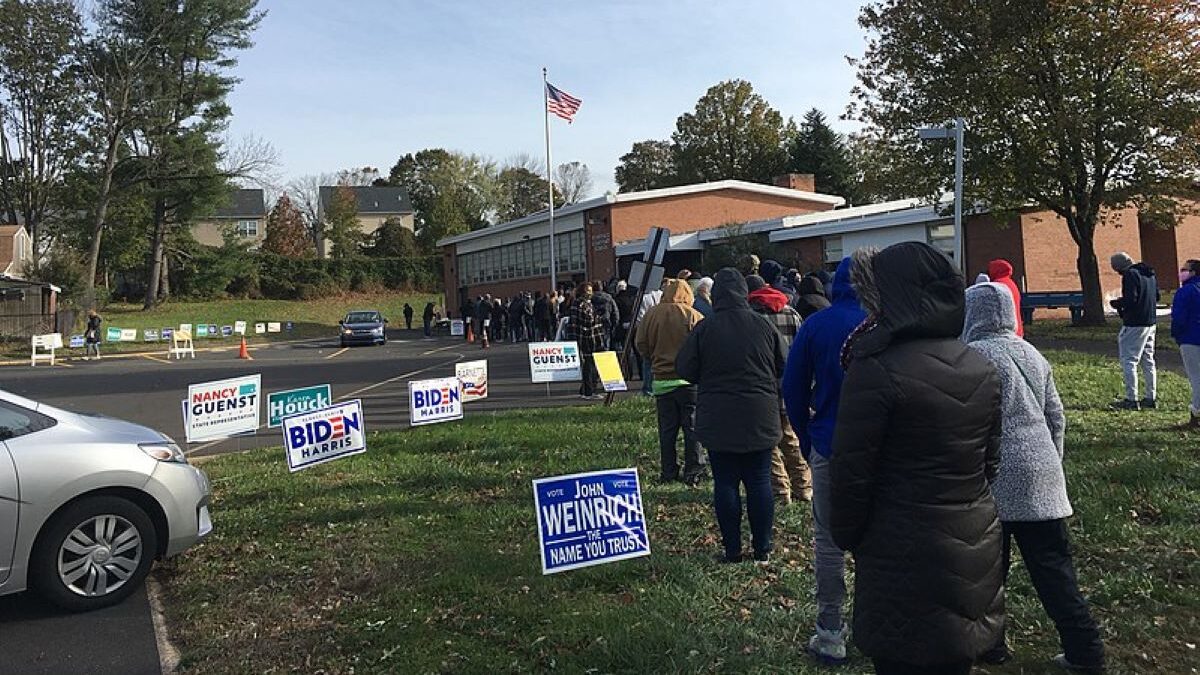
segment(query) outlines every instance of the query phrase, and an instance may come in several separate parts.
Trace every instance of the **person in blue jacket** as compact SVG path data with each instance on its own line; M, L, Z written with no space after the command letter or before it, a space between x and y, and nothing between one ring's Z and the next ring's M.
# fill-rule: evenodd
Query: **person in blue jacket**
M1190 259L1181 268L1179 273L1180 287L1174 297L1171 309L1171 336L1179 344L1184 367L1192 388L1189 428L1200 429L1200 260Z
M816 592L818 611L815 633L808 643L808 651L819 660L830 665L844 663L846 659L846 628L841 616L846 596L844 573L844 552L834 544L829 528L831 505L830 482L830 461L835 424L844 371L841 362L842 347L851 332L867 318L849 281L852 261L848 256L841 261L832 280L832 305L807 317L794 338L786 364L782 387L786 409L793 428L800 439L801 450L812 469Z

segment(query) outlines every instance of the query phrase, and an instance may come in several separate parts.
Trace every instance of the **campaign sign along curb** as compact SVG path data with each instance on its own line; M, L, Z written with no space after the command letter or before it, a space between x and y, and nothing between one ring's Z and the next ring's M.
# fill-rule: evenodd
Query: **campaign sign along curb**
M409 381L410 425L416 426L459 419L463 419L461 384L457 377Z
M185 422L186 437L188 442L204 441L252 432L258 429L261 386L261 374L189 385L187 401L189 407Z
M138 334L137 329L121 329L120 341L128 342L137 341Z
M353 400L322 409L285 418L282 423L289 470L293 472L336 459L365 452L366 448L364 419L360 400Z
M450 336L465 336L465 325L463 320L459 319L455 319L450 321Z
M85 340L85 336L81 335L72 335L69 339L69 348L77 348L84 347L86 342Z
M245 335L246 331L247 323L244 321L235 321L233 332L240 335Z
M120 341L122 333L122 329L115 327L109 327L106 332L106 342L115 342Z
M268 428L275 428L281 426L283 418L319 410L330 406L332 401L330 384L321 385L276 392L268 393Z
M486 359L476 361L456 363L456 376L462 384L462 399L463 403L488 398L488 367Z
M627 391L627 386L622 373L616 352L607 351L594 353L594 359L597 371L606 392Z
M573 342L539 342L529 344L528 349L532 383L537 383L581 380L580 360L577 344Z
M533 480L534 496L543 575L621 560L649 555L650 551L637 468L628 468L568 475Z

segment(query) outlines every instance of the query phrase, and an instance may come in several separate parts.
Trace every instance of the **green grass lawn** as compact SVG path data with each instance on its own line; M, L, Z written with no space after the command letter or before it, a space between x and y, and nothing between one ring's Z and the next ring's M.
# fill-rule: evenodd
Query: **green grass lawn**
M389 321L389 329L404 328L403 306L406 301L414 308L414 330L421 327L421 314L427 301L441 306L443 296L432 294L373 293L369 294L347 294L336 297L304 301L231 299L199 302L170 301L148 311L143 311L140 305L114 303L99 311L103 319L102 332L112 327L138 330L138 342L104 342L102 353L139 352L167 348L167 342L147 343L142 341L142 330L149 329L176 328L183 323L233 326L238 320L247 321L247 337L248 341L284 340L336 336L337 323L350 309L378 309ZM293 322L293 331L259 335L254 334L254 323ZM4 354L11 357L28 358L28 341L19 341L6 344ZM240 336L228 338L199 338L194 333L196 348L236 343ZM82 334L85 317L81 316L76 330L64 333L64 344L70 334ZM84 354L84 349L66 350L68 354Z
M641 398L615 406L471 415L461 422L370 436L367 454L289 475L280 448L222 457L203 464L214 484L216 533L207 542L161 569L169 624L187 672L424 673L428 672L709 673L864 673L871 669L861 654L847 668L823 672L802 653L816 613L812 597L811 514L800 504L777 514L777 555L769 566L715 564L718 540L707 487L658 486L654 408ZM1115 362L1090 356L1054 352L1056 375L1068 409L1067 473L1076 515L1071 523L1081 583L1103 625L1113 672L1191 673L1200 663L1200 471L1200 436L1173 428L1185 416L1185 382L1163 372L1159 412L1119 413L1103 410L1121 381ZM545 577L540 574L530 480L543 476L629 466L640 469L653 556ZM1054 673L1046 661L1059 650L1052 625L1040 608L1023 569L1015 563L1008 598L1015 662L978 673Z
M1025 338L1043 344L1053 340L1094 342L1111 345L1115 355L1118 332L1122 326L1117 318L1109 318L1105 324L1100 326L1075 326L1067 319L1038 319L1031 323L1025 324ZM1169 351L1178 351L1178 346L1170 337L1170 317L1159 317L1155 349Z

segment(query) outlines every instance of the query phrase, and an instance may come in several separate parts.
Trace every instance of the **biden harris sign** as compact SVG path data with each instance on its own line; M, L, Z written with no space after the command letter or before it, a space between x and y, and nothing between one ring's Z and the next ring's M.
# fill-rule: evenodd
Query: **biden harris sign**
M410 425L416 426L454 420L463 418L461 381L456 377L409 381L410 417Z
M630 468L577 474L533 480L533 484L543 575L632 558L650 555L650 550L637 470Z
M364 419L360 400L354 400L318 410L289 417L283 419L283 429L289 469L294 472L336 459L365 452L366 448Z

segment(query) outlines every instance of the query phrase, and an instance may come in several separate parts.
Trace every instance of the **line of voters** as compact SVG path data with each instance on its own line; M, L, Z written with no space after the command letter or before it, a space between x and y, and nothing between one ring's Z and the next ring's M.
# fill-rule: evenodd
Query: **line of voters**
M1063 467L1065 418L1049 362L1021 336L1019 299L1008 262L993 261L988 276L969 288L945 256L924 243L907 242L879 250L860 250L839 263L826 298L805 317L796 309L797 297L824 295L815 284L791 287L775 262L750 259L700 282L696 298L685 280L668 280L636 326L635 345L647 363L658 412L662 479L698 484L711 471L715 514L723 544L719 562L768 561L772 553L776 503L812 501L817 618L806 649L821 663L845 663L849 639L873 661L877 673L966 674L975 663L1000 664L1012 658L1006 640L1004 592L1014 542L1045 611L1056 627L1063 650L1052 661L1069 671L1102 672L1106 661L1101 633L1077 582L1066 523L1072 512ZM1113 270L1123 275L1123 296L1113 302L1124 320L1120 348L1128 389L1118 408L1154 407L1153 345L1155 288L1152 270L1120 253L1112 257ZM1192 424L1196 425L1200 346L1200 261L1187 261L1173 310L1172 335L1183 344L1193 387ZM846 551L854 556L856 572L852 626L844 619ZM1144 367L1146 394L1137 399L1137 365ZM749 522L750 551L743 551L743 514ZM679 458L675 442L682 431L684 445Z

